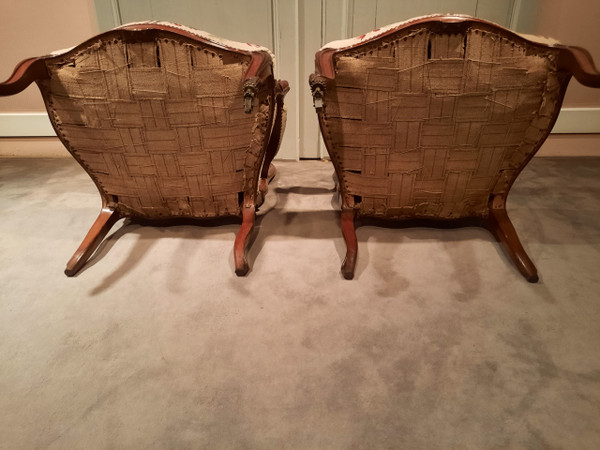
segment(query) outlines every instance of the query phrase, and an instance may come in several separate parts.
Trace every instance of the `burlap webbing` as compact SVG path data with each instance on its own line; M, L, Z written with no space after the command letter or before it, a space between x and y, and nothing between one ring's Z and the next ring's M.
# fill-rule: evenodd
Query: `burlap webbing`
M513 41L500 34L472 27L463 34L436 34L424 26L418 29L405 30L356 49L345 50L335 56L335 81L326 89L322 130L331 150L331 157L341 170L342 184L346 194L354 196L359 214L392 217L460 218L487 215L490 195L506 193L517 173L544 139L559 111L563 90L554 62L558 50Z
M124 42L117 35L114 39L99 41L74 54L70 53L47 61L51 79L40 84L51 118L59 135L69 150L91 175L100 189L121 213L148 218L171 217L211 217L240 214L240 199L244 191L255 191L269 119L269 98L264 92L259 94L258 105L251 114L245 114L243 108L243 77L250 59L248 55L228 53L226 59L212 47L160 37L153 42Z

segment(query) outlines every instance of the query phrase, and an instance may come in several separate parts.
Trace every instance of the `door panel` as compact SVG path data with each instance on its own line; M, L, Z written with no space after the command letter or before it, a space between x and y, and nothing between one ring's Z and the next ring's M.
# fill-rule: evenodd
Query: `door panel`
M518 0L478 0L475 16L496 23L505 27L511 27L511 22L515 11L515 2Z
M322 0L303 0L299 2L300 22L300 31L298 47L300 79L299 92L299 158L316 158L321 157L320 150L320 132L316 123L317 118L312 105L312 96L308 84L308 77L314 70L314 55L317 49L321 47L322 33L322 13L321 9L323 4Z
M504 26L509 26L515 0L428 0L417 2L406 2L394 0L354 0L350 2L350 15L352 19L348 37L363 34L377 28L423 15L443 13L465 14L489 20Z
M438 13L460 13L475 16L477 7L478 0L431 0L419 2L396 2L389 0L377 0L376 28L384 26L395 22L402 21L419 16Z
M166 20L197 28L228 39L259 44L271 49L276 55L276 77L289 80L291 89L286 98L288 113L287 127L278 157L282 159L319 158L327 156L320 134L307 81L309 76L314 70L314 54L325 43L366 33L374 29L422 15L437 13L462 13L486 19L507 27L515 23L522 4L529 3L516 0L431 0L409 1L387 0L135 0L95 0L98 19L103 30L125 23L144 20Z
M294 75L298 72L297 45L297 17L292 2L272 0L170 0L96 0L97 12L103 11L105 16L116 17L119 23L110 25L114 26L130 22L150 20L170 21L202 30L223 38L262 45L272 50L276 56L276 77L287 79L292 87L292 92L285 98L288 111L288 124L278 157L282 159L297 159L300 153L299 144L298 114L300 110L296 93L299 81ZM112 15L104 12L112 8ZM107 6L106 1L110 1L112 6ZM111 22L105 19L101 24Z
M122 23L147 20L159 20L170 21L195 28L232 40L255 43L273 49L273 13L271 0L205 0L199 1L139 0L118 0Z

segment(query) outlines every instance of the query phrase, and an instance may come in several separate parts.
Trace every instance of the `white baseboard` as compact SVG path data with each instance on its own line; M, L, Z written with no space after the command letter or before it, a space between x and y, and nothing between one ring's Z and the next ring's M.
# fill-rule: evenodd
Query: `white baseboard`
M536 154L536 157L600 157L600 134L551 134Z
M64 157L69 155L56 136L46 113L0 113L0 157ZM552 132L553 133L543 145L537 155L542 157L549 156L600 156L600 108L564 108L561 113Z
M42 158L71 157L57 137L27 137L25 138L0 138L0 157ZM600 134L554 134L549 137L536 155L537 157L576 156L593 156L600 157Z
M38 158L46 158L71 157L67 150L57 137L36 137L0 138L0 157Z
M46 112L37 112L33 113L0 113L0 137L48 137L56 135Z
M552 134L595 134L600 133L600 108L563 108L552 130Z
M46 112L33 112L31 113L0 113L0 138L7 137L43 137L56 136ZM575 133L580 134L591 133L596 134L600 133L600 108L563 108L559 117L552 131L555 134Z

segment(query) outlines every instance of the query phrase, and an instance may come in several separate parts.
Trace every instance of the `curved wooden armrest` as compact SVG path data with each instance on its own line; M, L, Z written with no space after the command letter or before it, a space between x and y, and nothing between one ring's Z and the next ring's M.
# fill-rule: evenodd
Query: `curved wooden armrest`
M270 55L266 51L252 52L252 59L248 68L244 76L244 81L248 80L255 77L259 79L260 83L264 82L269 76L273 74L272 67L272 61Z
M583 85L591 87L600 87L600 73L596 68L589 52L581 47L569 46L561 46L561 52L559 62L559 66L561 69L565 69L572 73L575 78Z
M39 58L29 58L18 64L10 77L4 82L0 84L0 96L7 96L16 94L22 91L31 84L31 83L41 79L47 79L49 76L44 60Z
M276 87L276 95L277 97L281 96L283 98L289 92L290 88L289 84L287 80L277 80Z
M331 79L334 79L335 75L335 72L333 64L333 56L336 51L332 49L324 49L318 51L315 56L315 76L319 76Z

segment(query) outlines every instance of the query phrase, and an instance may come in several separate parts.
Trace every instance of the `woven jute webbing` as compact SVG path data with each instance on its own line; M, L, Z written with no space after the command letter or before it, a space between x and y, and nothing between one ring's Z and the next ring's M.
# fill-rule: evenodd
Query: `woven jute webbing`
M399 32L354 49L345 50L335 55L335 81L325 89L322 130L341 178L343 193L352 197L359 214L392 217L454 218L487 216L490 195L506 193L517 174L546 137L558 114L563 90L555 62L558 50L531 45L474 25L464 32L453 34L436 33L425 26Z
M117 32L111 39L104 38L79 50L47 61L50 80L40 82L40 86L52 121L59 136L73 155L90 174L113 208L125 215L149 218L172 217L213 217L239 214L244 191L254 196L270 120L269 96L264 92L258 92L258 104L250 115L244 112L243 97L243 77L248 67L250 56L216 49L210 46L161 36L150 42L124 41Z

